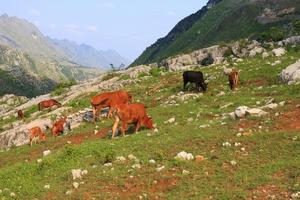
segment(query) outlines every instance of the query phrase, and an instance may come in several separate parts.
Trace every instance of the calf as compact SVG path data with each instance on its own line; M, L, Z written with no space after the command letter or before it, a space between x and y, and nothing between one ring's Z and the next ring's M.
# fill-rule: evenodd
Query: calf
M239 72L235 69L233 69L231 73L228 75L229 83L231 90L235 90L237 88L239 80Z
M23 120L24 118L24 114L22 110L18 110L17 113L18 114L18 118Z
M113 112L115 120L114 124L112 128L112 138L114 138L116 129L117 129L119 121L121 120L122 124L121 131L123 136L125 136L125 132L127 129L127 124L134 123L136 123L135 132L137 132L141 126L145 126L150 129L154 128L153 127L153 123L151 118L147 115L145 106L142 104L136 103L138 104L120 104L115 107Z
M68 122L66 117L64 118L59 120L54 123L51 131L53 136L58 136L59 134L64 132L66 128L69 130L71 130L70 123L71 122Z
M132 101L132 97L125 91L117 91L113 92L106 92L98 95L91 98L91 104L93 108L93 113L94 123L99 111L106 107L109 107L109 111L108 112L107 117L110 117L111 113L111 109L117 105L120 104L128 103Z
M183 86L183 90L186 90L186 86L188 82L197 84L196 85L197 91L201 92L200 91L200 86L205 93L207 89L207 83L205 83L203 74L202 72L194 71L185 71L183 74L183 80L184 84Z
M46 136L44 132L43 133L40 127L34 127L29 130L30 141L30 145L31 147L33 142L35 142L36 144L37 140L40 141L46 141Z

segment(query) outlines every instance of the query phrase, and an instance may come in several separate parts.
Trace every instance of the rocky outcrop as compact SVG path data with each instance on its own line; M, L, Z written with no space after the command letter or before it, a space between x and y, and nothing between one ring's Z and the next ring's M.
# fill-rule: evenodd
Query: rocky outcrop
M201 65L205 59L206 59L210 58L213 62L213 64L220 64L223 60L224 62L224 54L228 48L229 47L221 47L218 45L207 48L201 49L200 49L189 54L186 54L180 55L163 60L159 65L159 66L163 66L167 68L170 71L177 71L181 69L181 68L185 66L196 65Z
M283 82L289 84L293 84L299 82L300 82L300 60L297 61L297 62L289 66L281 72L280 77Z

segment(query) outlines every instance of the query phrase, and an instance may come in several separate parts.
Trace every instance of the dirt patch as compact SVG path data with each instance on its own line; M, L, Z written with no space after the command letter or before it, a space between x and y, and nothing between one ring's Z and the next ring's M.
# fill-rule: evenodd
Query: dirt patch
M237 131L241 128L245 130L253 128L256 128L261 125L261 122L259 121L255 121L251 120L251 121L246 119L244 120L240 120L238 124L236 130L237 128Z
M300 107L297 107L292 110L294 111L290 111L283 114L279 116L276 120L276 122L275 129L280 130L296 131L300 131Z
M289 199L289 198L291 194L289 192L284 190L278 186L274 185L262 185L264 186L260 186L250 191L251 195L249 196L252 196L247 199L250 200L259 200L276 199Z

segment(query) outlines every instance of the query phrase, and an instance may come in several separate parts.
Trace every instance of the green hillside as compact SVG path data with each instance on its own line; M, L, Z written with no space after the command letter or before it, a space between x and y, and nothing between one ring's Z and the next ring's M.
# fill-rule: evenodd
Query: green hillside
M285 36L293 34L300 31L297 27L300 11L300 0L264 0L260 1L246 0L223 0L221 1L209 1L208 7L214 5L210 8L205 7L196 13L186 18L177 24L166 37L160 39L155 43L146 49L142 54L131 66L150 63L158 62L165 58L179 54L186 53L205 47L220 43L236 40L242 38L251 37L257 39L273 40L280 39Z

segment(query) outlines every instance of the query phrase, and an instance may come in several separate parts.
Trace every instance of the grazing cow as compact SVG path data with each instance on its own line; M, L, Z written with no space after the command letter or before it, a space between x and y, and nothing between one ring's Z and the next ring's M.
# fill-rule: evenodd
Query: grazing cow
M119 121L121 120L122 121L122 125L121 130L123 136L125 136L125 132L127 129L127 124L133 123L137 123L136 124L135 132L137 132L141 126L145 126L150 129L154 128L153 125L152 119L147 115L146 110L144 104L136 103L138 104L120 104L115 107L113 111L115 120L114 124L112 128L112 138L114 138L116 129L117 129Z
M207 83L205 83L204 79L203 74L202 72L194 71L185 71L183 74L183 80L184 82L183 89L186 90L186 86L188 82L197 84L196 85L197 91L201 92L200 91L200 86L205 93L207 89Z
M231 73L228 75L229 83L231 90L235 90L237 88L239 80L239 72L235 69L233 69Z
M36 144L37 140L40 141L46 141L46 136L44 132L43 133L40 127L34 127L29 130L30 140L30 145L31 147L33 142L35 142Z
M18 116L19 119L23 120L24 118L24 114L22 110L18 110L17 112Z
M57 136L61 133L63 133L67 128L70 132L71 129L69 120L68 122L66 117L64 118L59 120L55 122L53 126L51 131L53 136Z
M51 111L51 107L56 106L61 107L61 104L57 101L53 99L48 99L50 100L45 100L40 102L39 104L38 102L38 107L39 111L40 111L45 108L50 108Z
M117 91L113 92L106 92L98 95L91 98L91 104L93 108L93 111L94 123L97 116L98 116L98 112L102 110L103 108L108 107L109 107L109 111L108 112L107 117L110 117L111 113L111 109L117 105L120 104L124 103L128 103L132 101L132 97L125 91Z

